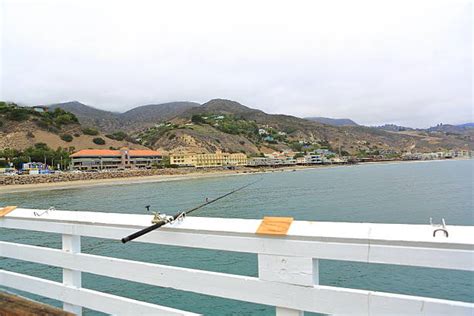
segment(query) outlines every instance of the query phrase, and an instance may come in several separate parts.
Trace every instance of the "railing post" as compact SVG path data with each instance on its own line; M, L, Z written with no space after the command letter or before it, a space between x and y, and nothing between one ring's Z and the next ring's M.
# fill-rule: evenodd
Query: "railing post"
M62 234L62 250L67 252L74 253L81 253L81 237L77 235ZM63 269L63 284L69 286L81 288L82 282L81 271L72 270L68 269ZM77 315L82 315L82 308L83 307L66 303L63 303L63 310L73 313Z
M319 263L317 259L298 257L293 257L269 255L258 254L258 266L259 278L263 280L277 282L294 284L311 287L319 283ZM302 316L305 311L296 310L276 306L276 316Z

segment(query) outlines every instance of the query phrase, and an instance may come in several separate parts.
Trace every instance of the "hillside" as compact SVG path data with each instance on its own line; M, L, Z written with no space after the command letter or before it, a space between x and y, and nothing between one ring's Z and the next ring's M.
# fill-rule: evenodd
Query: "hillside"
M64 148L69 148L76 150L91 148L100 148L107 149L111 147L118 148L125 146L136 148L146 148L139 144L135 144L125 140L112 139L96 130L82 127L75 115L66 111L59 109L44 113L37 112L30 108L21 108L14 104L7 104L0 101L0 149L10 148L20 150L30 147L37 143L45 143L51 148L55 149L59 147ZM106 143L98 144L93 141L97 138L101 139Z
M84 104L77 101L70 101L72 102L60 103L56 104L48 105L49 108L53 110L57 108L60 108L66 111L74 114L78 119L81 125L88 127L94 127L99 129L103 131L115 131L116 128L120 126L118 119L118 113L115 113L98 109Z
M98 109L81 103L76 101L54 104L48 106L52 109L60 108L66 111L73 113L78 119L82 126L98 128L101 131L109 133L119 131L123 131L128 132L135 131L150 127L158 123L166 121L193 107L199 106L199 103L187 102L175 102L160 104L153 104L140 106L123 113L111 112Z
M324 117L305 117L304 119L317 122L324 124L335 126L358 126L359 124L350 119L345 118L341 119L328 118Z
M443 124L439 124L433 127L428 128L427 131L430 132L438 132L447 133L460 134L464 134L472 132L474 129L474 124L472 123L465 123L467 124L457 125Z
M349 154L376 152L428 151L457 148L474 148L473 140L474 136L437 134L433 134L425 131L408 134L391 132L363 126L333 126L286 115L275 115L252 109L234 101L220 99L216 99L208 102L199 107L189 109L172 119L170 123L147 130L137 135L140 141L147 146L164 150L193 150L212 151L216 149L235 152L244 151L250 154L256 154L276 150L306 150L318 148L329 148Z
M103 148L127 146L152 148L167 152L175 151L213 152L219 150L230 152L244 152L251 155L285 150L308 151L320 148L327 148L345 155L359 155L383 153L388 155L409 151L429 152L450 149L474 149L474 128L444 125L425 130L417 130L388 125L382 127L348 126L335 126L282 114L268 114L260 110L250 108L234 101L221 99L214 99L200 106L190 102L180 102L142 106L123 113L115 113L104 111L76 102L70 102L52 106L49 113L40 114L30 109L23 109L19 111L29 111L28 118L21 121L10 120L0 128L1 137L0 146L7 147L18 146L22 148L37 142L45 142L52 147ZM92 140L98 137L104 139L106 144L102 145L94 144ZM88 135L86 127L92 127L101 131L94 131L97 135ZM76 115L61 109L70 109ZM4 122L7 116L3 114Z

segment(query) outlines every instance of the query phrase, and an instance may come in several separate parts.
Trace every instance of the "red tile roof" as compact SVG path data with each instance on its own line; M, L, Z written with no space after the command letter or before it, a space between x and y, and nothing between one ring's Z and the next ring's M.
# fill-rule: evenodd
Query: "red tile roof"
M161 153L157 151L151 150L129 150L129 154L131 157L142 156L161 156Z
M84 149L86 150L81 150L69 156L72 157L91 157L89 156L98 157L100 156L105 157L112 157L116 156L120 157L122 155L121 154L120 150L102 150L88 149ZM131 157L150 156L157 156L161 155L158 151L148 150L129 150L129 156Z

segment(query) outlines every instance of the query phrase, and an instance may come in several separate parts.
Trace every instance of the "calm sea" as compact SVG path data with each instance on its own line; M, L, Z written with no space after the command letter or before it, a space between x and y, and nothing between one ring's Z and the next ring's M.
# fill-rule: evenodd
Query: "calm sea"
M263 175L263 179L255 186L199 211L194 216L249 218L261 218L265 215L291 216L298 220L356 222L428 224L431 216L436 223L444 217L448 225L474 225L473 190L474 160L462 160L349 166L289 172L277 172ZM0 205L17 205L28 208L47 208L51 206L65 210L94 210L104 212L133 213L145 213L145 204L169 214L199 204L207 197L215 197L261 176L222 177L155 183L123 185L0 195ZM325 285L383 291L463 301L474 302L474 273L458 271L345 262L323 260L320 264L320 282ZM170 265L252 276L257 276L257 255L133 243L123 245L118 241L83 238L83 252ZM275 307L252 304L128 282L83 273L83 287L209 315L272 315ZM60 236L50 234L0 229L0 239L42 246L60 248ZM11 270L61 282L61 269L1 258L0 269ZM20 293L58 306L60 302ZM85 310L86 315L98 314Z

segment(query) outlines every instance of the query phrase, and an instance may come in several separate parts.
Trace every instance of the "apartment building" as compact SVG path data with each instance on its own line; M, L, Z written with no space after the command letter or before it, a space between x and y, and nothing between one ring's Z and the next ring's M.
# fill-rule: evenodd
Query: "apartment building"
M245 166L247 163L247 156L242 153L224 153L219 151L215 153L203 153L199 154L193 153L178 153L170 155L170 164L180 166L191 166L200 168L211 167L234 166Z
M99 150L91 149L81 150L71 155L71 168L77 170L96 170L119 169L151 168L154 164L158 164L162 161L162 156L159 152L151 150L130 150L127 148L123 148L120 150Z

